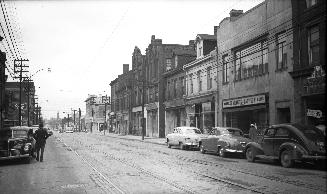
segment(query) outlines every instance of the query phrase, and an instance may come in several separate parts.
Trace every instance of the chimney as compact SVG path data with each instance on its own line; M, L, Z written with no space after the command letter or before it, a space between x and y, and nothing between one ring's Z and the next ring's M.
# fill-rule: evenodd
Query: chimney
M129 70L129 64L123 64L123 74L127 73Z
M151 41L155 39L155 35L152 35L151 37Z
M214 26L214 35L217 36L217 32L218 26Z
M232 9L230 12L230 16L231 18L241 16L239 15L243 14L243 10L238 10Z

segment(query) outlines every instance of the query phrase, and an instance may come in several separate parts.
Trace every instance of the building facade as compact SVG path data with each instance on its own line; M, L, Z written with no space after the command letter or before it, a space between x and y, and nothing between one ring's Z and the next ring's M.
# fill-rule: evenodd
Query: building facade
M186 83L186 93L185 98L186 108L185 106L186 114L186 125L196 127L200 129L208 129L215 126L215 96L217 92L217 89L215 81L215 77L217 76L216 59L216 53L215 49L217 44L216 38L217 39L216 35L198 34L195 40L196 46L196 50L197 56L195 60L183 66L183 70L185 71Z
M326 41L326 1L322 0L292 0L293 16L294 21L293 24L294 31L292 32L294 37L293 48L294 67L292 72L290 72L294 80L294 86L295 90L294 94L295 106L295 121L306 124L317 125L325 123L325 81L326 63L325 55L326 49L325 45Z
M105 115L110 112L110 106L106 103L107 101L107 96L99 95L100 96L94 95L88 95L88 97L85 101L86 105L85 122L86 131L87 130L91 132L98 131L105 129L105 118L109 116ZM76 121L76 114L75 117L75 124L77 124Z
M22 90L20 97L20 83L18 82L6 82L5 87L4 111L4 126L15 126L19 125L19 107L20 99L21 97L21 125L30 126L38 123L40 117L40 107L35 107L35 101L34 97L35 93L35 87L33 82L21 82Z
M237 127L248 133L249 128L251 123L256 123L259 129L263 128L270 124L279 123L292 122L295 120L294 109L294 102L293 98L294 94L293 80L289 73L293 71L293 53L292 44L293 40L292 17L292 10L291 1L281 1L267 0L244 13L242 10L231 10L230 16L221 21L217 30L218 64L219 69L218 84L219 92L217 98L218 102L218 125L226 126Z
M189 45L167 44L163 44L161 39L156 39L154 35L152 35L150 43L146 50L145 58L146 80L147 85L146 98L146 105L145 105L147 113L146 120L146 136L153 137L165 137L165 110L164 106L165 96L165 87L166 81L163 75L167 66L172 63L172 58L173 50L177 49L190 50L194 50L194 46L193 41L189 41Z
M180 126L186 126L186 120L185 99L184 99L186 92L186 86L185 73L183 70L183 66L191 61L195 60L196 57L195 50L182 50L178 49L173 51L172 57L171 59L171 63L166 63L166 71L163 76L166 81L165 88L165 100L164 104L165 110L165 135L172 133L174 128Z

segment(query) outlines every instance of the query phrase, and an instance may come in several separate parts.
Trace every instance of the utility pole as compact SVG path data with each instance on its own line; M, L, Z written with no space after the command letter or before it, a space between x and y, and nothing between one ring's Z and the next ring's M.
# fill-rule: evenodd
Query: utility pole
M107 93L104 100L105 107L104 116L104 130L103 128L104 132L104 136L105 135L105 131L107 128L107 126L106 114L107 108L106 110L108 102L108 98Z
M23 65L23 62L30 61L26 59L20 59L16 60L15 58L14 63L14 73L19 73L19 77L15 77L15 78L19 78L20 93L19 98L20 99L19 102L19 124L21 127L22 121L21 109L22 99L22 80L23 76L22 75L23 72L29 72L23 69L24 68L30 67L26 65ZM21 63L17 65L17 62L19 62ZM15 69L18 68L18 70ZM25 78L27 78L26 76Z
M78 110L72 110L73 112L73 116L74 126L75 128L75 112Z
M79 132L81 132L81 109L79 107Z

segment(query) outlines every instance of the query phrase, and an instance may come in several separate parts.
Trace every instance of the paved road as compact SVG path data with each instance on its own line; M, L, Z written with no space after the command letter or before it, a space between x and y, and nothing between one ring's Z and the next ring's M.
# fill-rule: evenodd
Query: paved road
M286 169L276 164L269 162L249 163L245 160L236 157L228 158L222 158L212 154L202 154L198 151L187 151L174 148L170 149L163 145L148 142L132 141L125 137L120 138L116 136L104 135L95 133L91 134L82 133L64 134L55 133L48 142L44 163L38 163L34 161L28 165L23 164L5 165L0 165L0 189L6 188L6 193L22 193L20 187L27 187L28 193L326 193L326 171L314 169L311 165L302 165L292 169ZM20 183L18 187L12 186L13 179Z
M32 160L30 164L25 164L19 161L3 162L0 163L0 193L5 194L11 194L28 193L32 194L45 193L51 194L58 193L74 193L78 194L85 193L106 193L92 180L98 176L98 175L92 168L80 161L79 157L67 148L64 144L54 137L50 137L47 142L45 151L44 162L37 162L36 160Z

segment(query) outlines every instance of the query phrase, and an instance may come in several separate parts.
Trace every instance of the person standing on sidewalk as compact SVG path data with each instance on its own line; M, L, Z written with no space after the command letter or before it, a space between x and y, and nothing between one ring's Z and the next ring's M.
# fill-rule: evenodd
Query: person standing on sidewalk
M47 132L43 127L43 123L40 123L39 126L39 128L35 131L34 136L34 138L36 141L35 145L37 154L36 159L38 161L43 162L43 157L46 141L46 140L49 136ZM41 151L41 156L40 153L40 149Z

